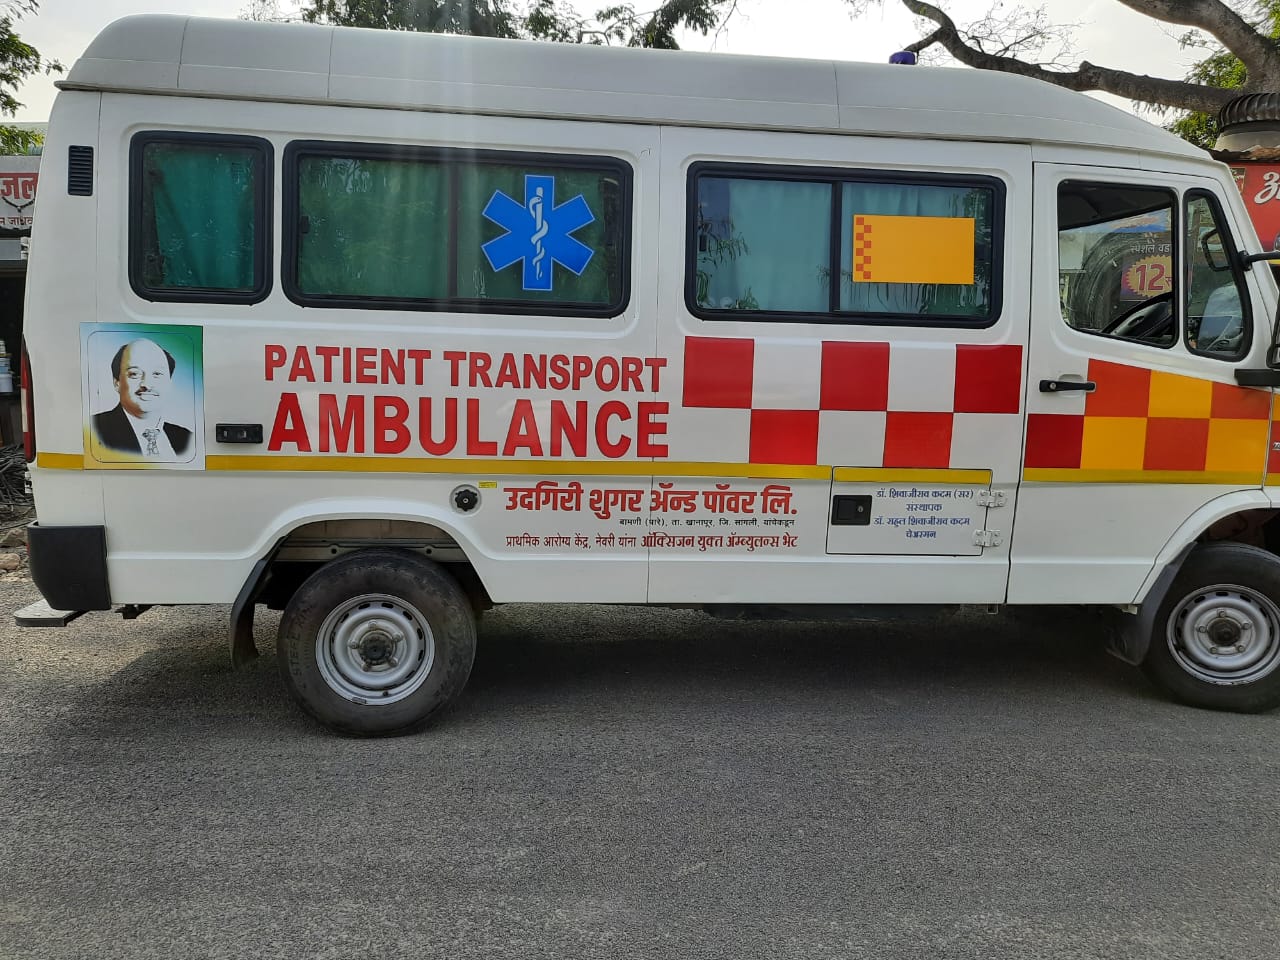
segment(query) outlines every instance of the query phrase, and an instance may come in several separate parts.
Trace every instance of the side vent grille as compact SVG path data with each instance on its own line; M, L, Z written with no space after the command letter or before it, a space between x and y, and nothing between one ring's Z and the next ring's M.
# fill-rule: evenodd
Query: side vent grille
M69 146L68 151L68 194L75 196L93 196L93 148L86 146Z

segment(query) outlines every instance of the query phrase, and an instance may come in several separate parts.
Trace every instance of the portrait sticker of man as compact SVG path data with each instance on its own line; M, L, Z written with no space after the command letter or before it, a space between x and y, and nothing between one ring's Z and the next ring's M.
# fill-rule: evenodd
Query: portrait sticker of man
M171 327L148 330L142 325L94 331L87 336L90 407L87 429L90 457L106 465L135 466L192 464L197 454L195 385L198 381L190 367L198 351L184 332L175 336Z

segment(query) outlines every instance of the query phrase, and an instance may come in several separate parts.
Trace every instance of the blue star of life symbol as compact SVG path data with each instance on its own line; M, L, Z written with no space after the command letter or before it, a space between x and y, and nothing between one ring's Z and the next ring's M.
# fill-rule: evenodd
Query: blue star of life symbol
M551 291L553 287L553 263L557 262L577 275L581 275L593 255L593 250L570 235L595 220L584 197L580 194L560 205L555 205L555 178L551 176L525 175L525 201L523 205L499 190L494 193L483 211L483 216L507 231L504 235L483 244L482 249L493 270L498 271L523 260L523 289L529 291Z

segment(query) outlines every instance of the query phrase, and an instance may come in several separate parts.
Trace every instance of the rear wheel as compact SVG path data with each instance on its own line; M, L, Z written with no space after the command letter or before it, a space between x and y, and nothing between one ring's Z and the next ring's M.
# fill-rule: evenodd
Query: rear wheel
M469 675L475 652L475 621L469 602L455 581L440 566L411 553L389 550L369 550L350 554L327 564L305 581L291 599L282 618L277 647L281 672L291 693L306 712L330 728L345 733L370 736L404 733L419 729L460 694Z
M1198 547L1186 560L1158 612L1143 670L1159 685L1180 700L1197 706L1254 713L1280 706L1280 559L1264 550L1238 543L1215 543Z

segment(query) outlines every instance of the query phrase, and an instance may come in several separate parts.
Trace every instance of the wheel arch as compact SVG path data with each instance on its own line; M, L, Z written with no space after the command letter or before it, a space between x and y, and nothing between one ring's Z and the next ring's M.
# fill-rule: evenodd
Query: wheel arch
M401 501L371 501L356 499L331 499L298 504L279 514L265 529L250 553L252 566L232 608L229 641L233 666L240 667L258 657L252 631L254 610L259 602L281 609L306 576L326 563L360 549L376 547L405 547L436 561L460 584L477 614L493 605L482 569L486 567L483 552L462 526L434 505ZM280 575L286 567L293 567L287 576Z
M1209 501L1189 516L1174 532L1156 557L1151 571L1133 599L1134 615L1124 617L1110 636L1110 649L1118 658L1135 665L1140 664L1146 656L1156 615L1170 588L1186 560L1198 545L1209 542L1234 541L1261 547L1274 555L1280 555L1280 510L1261 488L1226 494Z

